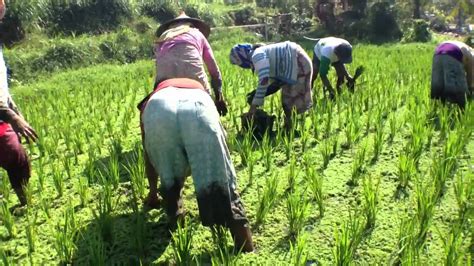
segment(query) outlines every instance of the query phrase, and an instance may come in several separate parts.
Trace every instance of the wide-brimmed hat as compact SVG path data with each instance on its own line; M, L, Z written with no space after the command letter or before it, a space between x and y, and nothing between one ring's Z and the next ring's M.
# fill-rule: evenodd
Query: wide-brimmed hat
M344 63L342 64L347 64L352 62L352 47L351 45L346 43L342 43L335 48L335 52L339 59L339 62Z
M185 14L185 12L181 12L181 14L177 17L164 23L158 28L156 32L156 36L161 36L161 34L167 30L172 24L180 22L186 22L190 23L202 33L206 38L209 36L210 32L210 26L208 25L203 21L199 19L190 17Z

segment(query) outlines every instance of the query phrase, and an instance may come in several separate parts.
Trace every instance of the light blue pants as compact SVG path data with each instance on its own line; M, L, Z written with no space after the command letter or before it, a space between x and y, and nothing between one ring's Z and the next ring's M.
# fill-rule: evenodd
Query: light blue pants
M180 193L185 179L191 171L198 199L199 211L204 225L212 225L216 224L225 225L237 221L246 222L244 211L236 191L235 172L226 143L224 130L221 126L217 110L209 94L199 89L187 89L168 87L154 94L149 100L143 112L142 118L145 140L145 149L151 163L160 177L162 196L171 200L178 196L170 194ZM177 207L169 206L168 213L176 213L175 208L180 208L179 203Z

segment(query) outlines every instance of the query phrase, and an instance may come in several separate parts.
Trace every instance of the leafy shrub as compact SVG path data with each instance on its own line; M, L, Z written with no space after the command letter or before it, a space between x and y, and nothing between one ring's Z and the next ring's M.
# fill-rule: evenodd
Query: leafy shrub
M24 39L26 34L25 23L27 24L31 21L33 12L33 6L26 1L17 0L13 0L8 3L7 11L4 17L0 23L0 41L7 46L11 46L16 43Z
M141 58L150 58L153 54L153 46L152 48L153 40L150 38L145 38L139 35L135 35L127 29L117 34L117 35L114 39L110 40L106 40L102 42L99 46L103 57L106 61L117 61L123 63L130 63L135 61Z
M99 1L95 0L50 0L46 17L46 23L52 34L62 33L67 35L89 33L100 33L110 31L117 28L124 20L130 18L132 14L130 6L127 0L103 0Z
M382 42L397 41L401 39L402 33L398 24L395 18L395 11L391 7L389 3L385 2L377 2L372 5L369 9L369 21L368 21L370 32L370 37L371 41L376 42Z
M174 18L178 15L178 7L172 3L168 2L164 2L161 0L155 0L151 1L147 1L142 3L139 7L140 13L144 15L152 18L159 23L163 23Z
M139 33L142 34L147 33L151 28L152 30L152 26L148 23L144 21L138 21L134 26L135 30Z
M252 24L252 22L254 22L255 13L255 9L251 6L247 6L240 9L230 12L231 13L229 15L233 18L235 25L245 25Z
M59 71L69 68L87 67L93 64L97 64L109 62L130 63L140 59L148 59L153 57L153 35L148 32L141 34L133 28L127 29L126 28L115 34L110 34L105 39L101 38L93 39L95 38L78 38L73 41L58 40L56 39L48 42L48 48L44 50L29 50L22 48L5 51L5 56L13 72L12 76L16 81L25 82L31 81L37 79L40 74Z
M266 8L269 7L273 7L272 2L274 1L270 0L257 0L255 1L257 6L260 7Z
M9 47L18 42L19 42L25 38L25 32L22 21L20 19L15 13L9 12L0 23L0 42L4 44Z
M443 32L447 30L448 29L448 25L445 18L441 16L437 16L430 20L430 28L437 32Z
M218 24L217 21L219 17L207 8L203 8L202 6L195 4L189 4L183 7L183 9L186 14L187 15L191 17L198 18L206 22L209 26L214 27Z
M470 46L473 47L474 47L474 33L465 37L464 42L465 43Z
M299 16L294 13L293 12L292 20L292 24L291 22L293 32L302 32L307 31L311 28L312 24L312 19L304 16Z
M200 6L196 4L187 4L183 9L186 14L191 17L200 18L201 10Z
M429 25L426 21L419 19L415 20L413 20L412 24L409 29L405 32L403 39L404 42L427 42L431 40L431 33L429 30Z
M60 44L54 45L46 51L44 55L35 59L32 63L32 69L35 71L48 71L48 72L72 67L79 64L83 64L85 60L88 53L85 49L81 48L69 43L64 43Z
M348 3L352 8L353 11L358 13L361 15L365 13L367 6L367 0L349 0Z

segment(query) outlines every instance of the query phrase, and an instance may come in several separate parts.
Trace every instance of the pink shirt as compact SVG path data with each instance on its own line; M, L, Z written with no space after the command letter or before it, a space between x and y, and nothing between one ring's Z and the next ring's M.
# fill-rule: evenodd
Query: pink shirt
M204 62L211 77L214 82L218 82L220 88L222 81L221 74L216 61L214 57L213 52L207 40L204 36L198 29L193 28L188 32L180 35L170 40L156 44L154 51L157 61L159 61L160 56L167 53L177 45L182 44L189 44L195 47L194 54L195 57L201 57Z

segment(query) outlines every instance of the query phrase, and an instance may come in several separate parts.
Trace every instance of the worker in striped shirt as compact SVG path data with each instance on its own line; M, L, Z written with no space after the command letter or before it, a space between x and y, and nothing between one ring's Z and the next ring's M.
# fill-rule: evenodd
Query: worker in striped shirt
M230 56L231 63L246 69L252 69L258 76L258 82L257 89L248 94L247 99L250 106L249 112L245 115L252 117L255 113L258 107L263 106L265 97L270 95L281 89L282 93L282 104L285 115L285 126L287 130L292 129L292 112L303 113L310 109L312 105L312 93L311 89L312 73L312 66L310 58L301 46L293 42L284 42L266 45L237 44L231 49Z

